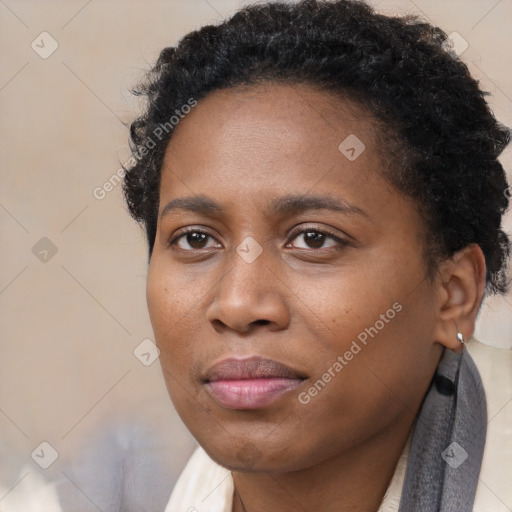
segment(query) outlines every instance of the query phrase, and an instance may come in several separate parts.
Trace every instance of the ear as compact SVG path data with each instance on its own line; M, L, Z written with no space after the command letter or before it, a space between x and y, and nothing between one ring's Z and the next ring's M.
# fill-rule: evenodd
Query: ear
M436 280L438 294L436 327L434 332L436 341L447 348L456 351L461 350L461 345L456 336L459 331L466 341L473 333L477 314L483 298L486 274L485 258L480 247L476 244L471 244L440 264Z

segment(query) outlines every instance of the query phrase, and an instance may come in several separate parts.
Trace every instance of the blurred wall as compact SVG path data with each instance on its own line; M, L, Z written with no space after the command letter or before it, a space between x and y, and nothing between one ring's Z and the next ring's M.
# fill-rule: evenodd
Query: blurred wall
M40 510L59 510L58 500L70 510L162 510L175 480L195 444L177 416L166 393L158 361L153 361L151 340L152 334L145 303L146 254L142 233L125 211L119 185L104 193L93 190L103 186L128 157L126 126L137 111L137 104L128 92L165 46L175 44L183 34L204 24L216 22L246 3L235 0L80 0L1 0L0 5L0 40L3 50L0 71L0 138L1 156L0 219L1 254L0 277L0 510L8 510L32 496L35 503L55 503ZM509 0L379 0L373 6L386 13L420 14L450 33L458 32L460 49L468 45L461 57L491 96L490 103L499 120L512 127L512 75L510 63L512 4ZM483 343L512 347L512 305L511 296L485 301L476 335ZM37 500L33 491L44 481L51 484ZM510 147L502 158L508 169L512 169ZM505 227L512 233L512 216L508 215Z

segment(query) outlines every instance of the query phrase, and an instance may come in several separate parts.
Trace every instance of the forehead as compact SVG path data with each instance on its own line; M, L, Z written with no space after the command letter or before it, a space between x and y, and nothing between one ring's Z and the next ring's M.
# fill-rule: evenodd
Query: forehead
M324 139L328 132L336 139L348 129L352 129L367 138L366 132L371 133L376 121L366 109L351 99L311 85L279 83L265 83L256 85L246 85L213 91L199 101L198 106L178 125L173 138L178 138L178 132L196 130L196 136L206 135L211 136L214 130L219 138L233 131L251 133L254 138L260 134L279 138L283 141L288 137L291 143L291 137L302 137L313 142L319 139Z
M370 171L382 166L375 147L374 121L370 114L358 105L312 86L280 84L265 84L214 91L204 98L177 126L166 151L162 174L162 189L171 184L191 187L209 183L227 190L249 184L254 187L263 184L279 188L284 178L289 186L311 184L322 179L336 179L336 170L345 171L344 180L353 179L364 185Z
M166 150L162 171L160 193L159 218L170 203L199 197L212 199L216 206L201 204L202 217L219 219L233 227L262 229L268 224L272 225L284 211L294 213L286 204L291 198L331 198L349 207L337 215L337 220L351 208L361 210L365 215L349 216L360 226L372 227L372 231L412 240L407 233L416 238L415 245L423 243L425 226L415 203L384 178L382 155L376 144L375 121L368 112L356 105L310 86L267 85L263 87L231 89L216 91L200 101L196 107L180 121ZM197 203L190 211L199 212Z

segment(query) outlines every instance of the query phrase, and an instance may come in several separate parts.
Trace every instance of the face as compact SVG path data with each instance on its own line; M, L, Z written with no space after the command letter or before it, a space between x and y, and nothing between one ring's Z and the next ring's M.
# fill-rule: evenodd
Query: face
M397 425L416 411L439 361L441 346L433 341L434 285L426 276L424 252L425 229L414 204L384 178L371 116L358 107L307 85L272 85L211 92L180 122L167 149L162 171L158 228L147 281L148 306L168 390L181 419L214 460L231 469L283 472L311 467Z

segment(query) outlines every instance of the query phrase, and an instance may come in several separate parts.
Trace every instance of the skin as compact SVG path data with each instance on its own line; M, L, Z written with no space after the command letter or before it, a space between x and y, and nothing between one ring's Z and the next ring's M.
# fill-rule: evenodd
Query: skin
M458 351L457 330L467 339L472 333L484 286L485 262L479 246L470 246L440 264L434 278L427 278L424 254L425 227L414 203L385 180L373 118L361 108L309 85L264 85L211 92L180 122L167 149L162 171L159 212L173 199L198 195L214 199L222 209L218 215L175 209L160 217L147 280L147 302L167 387L178 414L212 459L233 471L233 478L247 512L310 510L376 512L384 495L444 348ZM222 408L206 391L202 378L209 367L227 356L245 357L255 355L272 358L301 372L308 377L301 385L260 410L241 410ZM379 331L307 405L298 400L299 393L308 390L357 339L358 334L376 323L397 301L403 308ZM312 209L271 215L269 201L289 194L326 196L347 202L365 213ZM355 161L349 161L337 147L351 133L365 143L365 149ZM235 251L248 236L256 240L263 252L250 264ZM184 236L172 245L168 244L187 227L209 234L202 243ZM311 238L303 231L326 230L343 240ZM236 493L232 511L244 510Z

